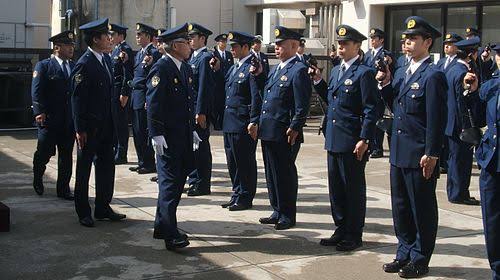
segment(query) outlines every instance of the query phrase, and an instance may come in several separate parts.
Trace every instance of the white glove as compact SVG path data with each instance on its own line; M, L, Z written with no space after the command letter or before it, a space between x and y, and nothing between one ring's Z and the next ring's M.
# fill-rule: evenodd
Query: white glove
M195 151L199 149L199 145L202 140L199 136L196 131L193 131L193 151Z
M164 155L164 149L166 149L168 148L167 144L163 135L158 135L160 136L154 136L151 140L153 148L156 154L160 156Z

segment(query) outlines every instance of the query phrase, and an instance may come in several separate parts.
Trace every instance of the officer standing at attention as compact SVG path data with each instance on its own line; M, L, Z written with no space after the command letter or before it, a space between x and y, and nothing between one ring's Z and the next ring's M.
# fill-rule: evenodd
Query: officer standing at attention
M298 186L298 180L295 162L303 137L302 129L306 121L312 89L311 80L307 72L307 66L299 61L296 55L300 40L301 34L281 26L277 26L275 30L276 56L281 62L269 73L264 89L263 105L260 118L259 135L261 142L269 197L273 212L270 217L262 218L258 221L263 224L274 224L276 230L286 230L296 225L296 206ZM261 73L259 80L263 83L264 77ZM259 71L255 74L259 76Z
M215 39L217 44L214 48L214 54L220 62L220 69L215 72L215 82L216 84L214 100L214 107L212 111L213 116L212 116L214 128L216 130L222 130L222 125L225 105L225 100L226 96L225 91L225 78L229 68L234 64L234 60L233 56L230 51L226 51L227 43L227 34L219 34Z
M297 56L300 62L301 62L305 63L308 58L304 53L305 53L305 39L300 39L299 46L297 50Z
M321 73L317 70L314 77L315 89L328 106L325 148L328 152L328 175L330 199L332 215L337 228L330 238L321 240L320 244L326 246L336 246L337 251L350 251L362 246L362 234L366 210L366 189L365 168L368 157L368 144L375 134L375 125L377 118L378 93L374 70L362 64L358 54L362 41L368 39L349 25L339 25L336 30L339 43L339 55L342 60L341 65L337 66L331 71L329 83L321 79Z
M111 24L111 41L114 46L113 50L111 54L114 77L113 85L114 83L112 110L114 123L115 143L115 165L128 163L127 155L129 135L128 122L128 101L130 94L130 88L127 83L133 79L133 64L132 60L133 56L133 52L131 48L125 40L126 38L127 27L116 24Z
M402 68L406 67L410 64L411 60L411 56L408 54L405 48L406 35L402 33L400 41L401 43L401 51L402 55L398 57L394 70L395 71L396 71L400 68Z
M146 86L146 78L152 66L161 56L153 44L153 39L157 34L157 29L142 23L137 23L136 28L136 39L137 43L141 48L137 53L135 57L134 68L134 77L132 83L132 87L131 106L133 110L133 119L132 124L134 143L138 159L138 166L130 167L129 170L141 174L156 173L154 152L151 146L148 142L147 121Z
M473 98L479 92L479 96L481 107L481 114L477 114L475 118L476 123L482 126L487 125L487 130L482 138L480 145L477 147L475 156L481 169L479 184L480 184L481 204L486 245L488 258L492 272L492 280L500 280L500 202L500 135L499 131L500 123L500 72L497 67L500 67L500 43L492 48L496 53L495 60L497 68L491 79L482 84L480 90L478 84L478 76L471 73L467 73L463 82L473 80L471 90Z
M76 138L78 144L76 170L75 199L75 206L79 219L80 224L87 227L94 227L94 222L91 216L91 210L88 200L88 189L92 163L95 167L95 184L96 192L94 217L99 220L104 219L115 221L125 219L125 215L115 213L109 205L112 199L114 188L115 170L113 144L113 127L112 112L113 73L110 58L103 53L110 48L110 37L108 33L111 28L107 18L90 22L79 27L83 34L84 40L88 47L87 51L83 54L76 64L71 77L71 99Z
M269 60L266 54L262 52L261 53L262 41L263 39L261 35L256 35L253 42L252 49L251 51L255 54L260 61L260 65L261 64L263 68L263 72L264 76L262 77L267 77L269 72L270 67L269 64Z
M394 261L383 266L384 271L390 273L399 272L399 276L405 278L415 278L420 277L428 273L430 259L435 246L438 223L438 213L436 195L435 191L439 169L437 164L441 150L446 119L445 113L447 85L445 75L432 62L429 51L435 39L441 36L440 32L423 18L417 16L413 16L406 19L405 23L407 28L404 32L406 39L405 47L413 60L407 68L399 68L395 74L391 85L391 74L388 68L386 73L379 71L376 77L383 85L381 92L384 99L388 104L392 104L394 119L391 141L390 165L391 199L395 232L399 242L396 257Z
M198 24L194 23L188 25L189 33L188 32L190 45L193 51L189 63L193 72L193 85L195 92L195 112L196 130L201 142L199 148L195 153L195 169L190 173L188 182L190 187L187 193L188 196L196 196L209 195L211 192L211 183L212 157L209 139L210 135L210 119L215 93L215 74L210 65L212 61L215 61L206 46L208 38L213 32Z
M447 121L445 131L448 149L447 195L450 202L455 204L478 205L481 203L470 195L469 190L473 160L473 145L461 140L460 135L463 129L470 128L470 123L468 115L468 108L472 108L468 97L463 97L464 90L463 79L471 67L471 63L476 63L466 54L471 53L477 54L477 49L480 43L479 38L476 37L468 40L460 40L454 44L456 58L456 62L445 70L445 74L448 82L447 109Z
M43 176L48 162L55 153L56 146L58 151L58 173L56 186L58 197L68 200L75 199L69 188L72 171L72 156L74 141L74 128L71 113L71 108L69 90L69 79L75 63L71 60L74 52L74 33L70 31L64 31L48 39L53 43L53 57L37 62L33 75L31 92L34 115L38 130L38 139L37 148L34 154L33 165L34 178L33 185L35 192L39 195L44 194Z
M192 170L194 162L193 144L200 144L193 142L194 133L194 99L195 95L192 87L193 79L191 68L185 61L189 58L191 51L188 39L188 23L166 31L159 35L166 53L152 68L147 78L148 126L153 146L157 156L157 163L159 194L154 229L154 239L163 239L168 250L172 250L189 246L187 235L180 233L177 226L176 212L187 176Z
M463 38L457 34L455 33L450 32L445 35L445 39L443 42L443 47L445 55L445 57L441 58L436 64L438 68L446 74L451 68L452 70L452 66L456 64L458 60L457 57L457 53L458 49L455 45L456 42L463 40Z
M371 28L369 35L369 41L371 48L367 52L364 58L364 64L369 67L375 69L376 65L375 65L378 59L385 59L389 65L390 70L393 71L393 67L392 60L393 62L392 54L388 50L384 49L385 33L383 30L376 28ZM383 151L384 131L377 127L375 127L375 136L373 140L371 150L372 148L371 158L383 158ZM377 118L381 118L383 114L384 108L383 101L379 96L378 101L378 113ZM390 135L388 135L388 140L390 139Z
M237 211L250 209L256 192L257 178L256 147L257 143L257 133L262 101L260 90L255 77L250 71L251 61L253 55L250 51L254 36L243 32L232 31L228 35L229 42L231 45L231 51L234 57L238 59L238 63L234 65L230 68L226 77L225 85L226 99L223 125L224 139L224 145L229 172L233 188L233 192L230 201L220 206L231 211Z

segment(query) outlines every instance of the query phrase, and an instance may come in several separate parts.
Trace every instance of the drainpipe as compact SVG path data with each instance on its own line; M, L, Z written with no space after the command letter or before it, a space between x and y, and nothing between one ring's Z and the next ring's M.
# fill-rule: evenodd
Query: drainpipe
M99 19L99 0L95 0L95 18L96 20Z
M319 29L319 37L323 37L323 7L322 5L319 9L319 25L318 23Z

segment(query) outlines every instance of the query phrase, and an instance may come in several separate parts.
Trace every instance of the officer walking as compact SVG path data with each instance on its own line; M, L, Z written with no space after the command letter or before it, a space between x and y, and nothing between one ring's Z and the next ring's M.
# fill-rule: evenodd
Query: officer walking
M262 41L263 39L261 35L256 35L254 39L251 52L252 51L260 61L261 66L262 64L264 77L267 77L269 72L270 67L269 64L269 60L266 54L262 52L261 51L262 45Z
M58 151L58 173L56 187L58 197L68 200L75 199L69 188L72 171L72 156L74 141L74 128L71 113L71 108L69 90L69 79L75 63L71 60L74 52L74 33L70 31L65 31L48 39L53 43L53 57L37 62L33 75L31 92L34 115L38 130L38 142L33 161L33 171L34 175L33 184L35 192L39 195L44 194L43 176L48 162L55 153L56 146Z
M212 53L209 53L206 46L208 38L212 33L210 30L196 23L192 23L188 25L189 32L188 32L190 44L193 51L189 61L191 67L193 72L193 85L196 97L195 108L196 131L200 138L201 143L199 148L195 153L195 169L190 173L188 182L190 187L187 193L188 196L196 196L209 195L211 192L211 181L212 157L209 139L210 135L210 119L215 92L215 75L210 65L212 60Z
M432 62L429 51L435 39L441 36L440 32L421 17L411 15L405 22L407 28L404 32L406 36L405 47L413 60L407 68L399 68L395 74L391 84L391 73L387 67L387 73L379 71L376 79L383 82L382 94L385 101L393 106L394 120L391 140L390 171L392 211L396 236L399 242L395 260L382 266L384 271L390 273L398 272L400 277L407 278L416 278L427 274L429 270L428 266L435 245L438 223L437 203L435 190L439 171L437 165L442 145L446 117L443 110L445 106L447 85L445 76Z
M473 145L460 139L460 135L463 129L470 128L470 125L468 108L471 108L469 98L463 95L465 90L462 80L475 62L475 57L469 57L468 54L472 53L477 55L477 49L480 42L478 37L472 39L459 41L453 44L457 52L454 64L446 68L445 72L448 84L447 107L447 121L445 129L445 134L448 145L448 162L447 191L448 199L451 203L471 205L478 205L481 203L470 195L469 189L471 177L471 172L473 161Z
M215 73L215 79L216 87L214 93L214 107L212 111L213 117L212 115L214 130L222 130L222 126L225 104L226 93L225 92L225 78L229 68L234 64L234 60L233 56L231 52L226 50L227 44L227 34L219 34L215 39L217 44L214 48L214 54L220 62L220 68Z
M250 51L254 36L243 32L233 31L228 34L229 43L231 44L231 51L234 57L238 59L238 63L232 66L229 70L225 80L226 98L223 126L224 138L224 145L229 172L233 188L233 192L230 201L220 206L231 211L239 211L251 208L256 191L257 176L256 150L258 125L262 103L262 99L256 79L252 73L250 73L251 61L253 55Z
M296 54L301 36L300 34L282 26L277 26L275 30L276 56L281 62L276 66L269 73L264 89L263 105L260 118L259 135L261 140L269 198L273 211L270 217L260 218L260 224L274 224L276 230L286 230L296 225L296 206L298 186L298 180L295 162L303 137L302 129L306 121L312 89L311 80L307 72L305 64L298 61Z
M114 75L113 79L114 91L113 89L112 111L114 123L115 142L114 146L115 152L115 164L124 164L128 162L127 156L129 135L128 122L128 101L130 94L130 88L127 83L132 80L133 76L133 61L132 63L133 52L131 48L125 40L126 38L127 27L116 24L111 24L111 41L114 46L111 56L112 66Z
M194 134L194 101L195 95L192 85L194 81L191 67L185 62L191 54L188 38L188 23L166 31L159 36L166 53L152 68L147 78L148 124L149 131L157 158L158 184L159 188L158 201L154 229L154 239L164 239L166 249L171 250L186 247L189 243L187 235L180 233L177 226L176 212L187 176L192 170L194 163L193 146L200 143L193 141Z
M389 65L389 69L393 72L393 59L392 55L389 50L384 49L385 33L383 30L376 28L371 28L369 35L369 41L371 48L367 52L364 58L364 64L369 67L375 69L377 60L381 59L386 61ZM384 131L377 127L375 127L375 136L372 143L371 148L372 149L371 158L383 158L383 151ZM384 111L384 107L382 99L379 96L378 101L378 106L377 110L378 112L377 118L381 118ZM390 135L388 135L388 141L390 144Z
M500 205L498 202L500 199L500 140L500 135L499 131L500 123L500 71L497 69L493 74L491 79L482 84L479 90L479 79L478 75L471 73L467 73L463 80L463 84L471 84L470 97L473 101L479 99L480 109L478 114L473 115L476 123L481 127L487 125L487 129L479 145L476 149L475 155L481 170L479 185L480 183L481 204L485 239L488 258L492 272L492 279L496 280L500 279L500 239L499 235L500 229ZM500 43L492 48L496 52L495 61L497 66L500 66Z
M91 216L91 210L88 200L88 189L92 163L95 167L95 181L96 193L94 218L99 219L108 219L114 221L125 219L125 215L115 213L109 205L113 195L115 170L113 144L113 128L112 111L113 73L110 58L103 53L110 48L110 37L108 33L111 28L107 18L90 22L79 27L82 32L88 48L76 64L71 76L71 99L76 137L78 146L77 155L75 192L75 206L79 219L80 224L87 227L94 227L94 221Z
M375 125L377 118L377 106L378 98L377 83L375 79L375 71L369 67L363 65L358 54L362 41L368 39L349 25L339 25L336 30L339 47L338 52L342 60L340 65L332 69L328 85L322 78L318 70L314 78L315 89L322 98L328 105L328 111L326 133L325 148L328 152L328 175L330 199L332 215L337 228L330 238L321 240L320 244L326 246L336 246L337 251L350 251L362 246L362 234L366 210L366 189L365 168L368 157L368 144L375 134Z
M133 119L132 124L134 143L138 159L138 166L130 167L129 170L142 174L152 173L156 172L154 154L152 147L148 143L146 103L146 78L152 66L161 56L153 44L153 39L157 34L156 29L143 23L137 23L136 28L136 39L137 43L141 48L137 53L135 57L134 68L134 77L132 83L131 106L133 110Z

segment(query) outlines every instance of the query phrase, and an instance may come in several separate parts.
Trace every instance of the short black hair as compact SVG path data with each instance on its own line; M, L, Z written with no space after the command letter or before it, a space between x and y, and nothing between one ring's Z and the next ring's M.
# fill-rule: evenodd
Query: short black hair
M87 46L92 47L93 41L94 38L98 38L102 35L106 34L107 33L97 32L92 32L90 33L84 33L83 35L83 39Z

